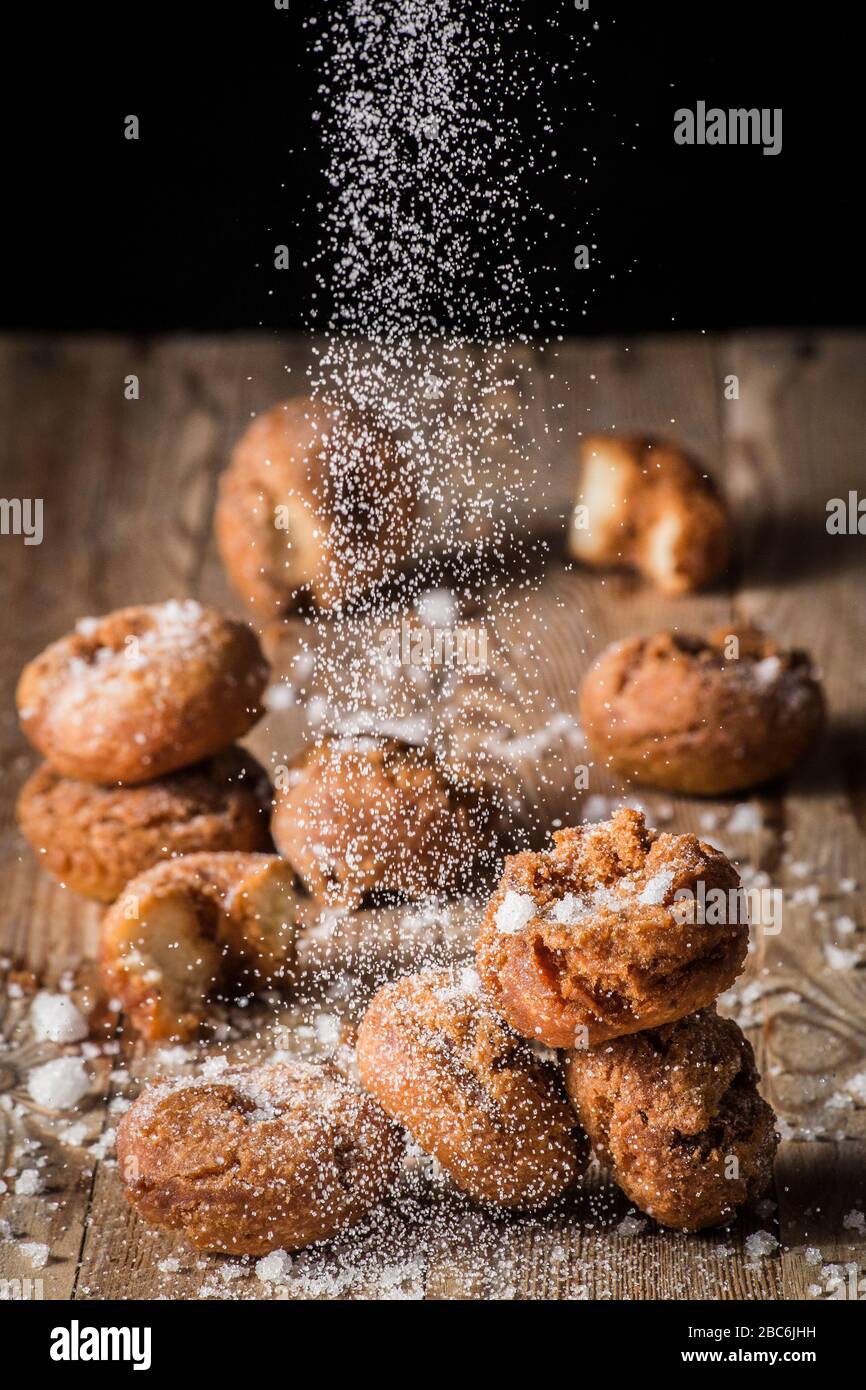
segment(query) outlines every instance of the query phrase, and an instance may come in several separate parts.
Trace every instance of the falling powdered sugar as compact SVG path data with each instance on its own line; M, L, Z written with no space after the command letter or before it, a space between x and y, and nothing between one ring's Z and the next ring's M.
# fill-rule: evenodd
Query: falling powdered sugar
M312 261L318 285L307 318L315 339L309 390L328 420L316 509L326 521L335 590L348 573L354 597L351 612L341 608L340 640L328 629L316 646L315 686L304 700L313 743L332 733L397 737L431 751L445 764L453 754L458 720L444 713L466 682L487 677L487 666L422 670L409 660L381 662L381 630L401 632L404 620L452 638L460 629L462 608L509 602L506 560L525 557L534 542L525 521L542 508L547 476L538 463L540 428L528 418L535 399L535 360L525 349L527 324L550 334L558 309L531 282L542 265L548 231L531 192L534 179L555 155L544 87L519 17L504 0L479 0L468 7L451 0L347 0L304 22L319 75L316 123L324 154L326 197L315 210L319 241ZM574 721L555 709L544 726L524 694L525 717L516 720L512 738L478 739L478 756L494 794L507 795L517 761L576 741ZM359 501L413 557L401 570L397 596L376 579L395 570L387 545L372 555L357 523ZM422 562L448 555L449 586L431 582ZM527 105L526 118L516 125L511 114L514 101ZM552 65L557 75L571 70L567 54Z

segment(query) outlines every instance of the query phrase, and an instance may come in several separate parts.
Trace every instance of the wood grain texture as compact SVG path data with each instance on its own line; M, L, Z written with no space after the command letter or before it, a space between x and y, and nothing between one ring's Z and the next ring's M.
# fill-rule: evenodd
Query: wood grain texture
M652 820L715 840L786 893L781 933L756 933L744 980L726 1006L747 1026L786 1136L776 1171L780 1253L757 1259L745 1247L751 1232L776 1229L769 1212L749 1213L731 1230L690 1238L647 1228L630 1236L624 1199L598 1173L569 1208L542 1218L503 1218L468 1209L446 1191L432 1198L438 1219L399 1209L366 1264L341 1247L299 1262L287 1289L263 1285L249 1272L185 1251L171 1235L145 1229L127 1208L104 1136L152 1062L141 1047L118 1038L119 1054L95 1061L93 1092L83 1111L88 1137L76 1148L56 1141L62 1120L37 1113L26 1095L26 1073L39 1059L25 1029L29 976L14 976L1 1001L4 1049L0 1054L0 1133L8 1146L31 1134L41 1141L43 1193L0 1197L0 1214L21 1236L50 1244L51 1260L39 1274L50 1298L202 1297L661 1298L793 1298L831 1291L832 1263L864 1273L864 1235L850 1214L866 1207L866 968L832 969L827 947L866 945L866 710L864 537L826 535L825 502L866 486L866 344L854 334L759 334L718 339L709 336L561 344L536 361L527 395L527 436L543 440L544 472L526 515L546 543L534 552L535 581L497 597L487 618L497 658L489 680L442 693L433 716L469 739L486 720L507 725L514 790L534 834L582 813L573 772L585 759L572 725L581 677L604 643L664 626L700 630L749 618L815 655L825 679L832 719L819 754L786 784L747 799L759 814L754 829L727 831L733 803L639 794ZM140 341L0 339L1 495L44 498L46 538L39 548L0 536L3 637L0 812L0 956L47 984L92 956L100 911L47 879L14 828L14 796L36 759L18 732L12 697L19 667L83 614L186 594L244 614L227 585L210 537L216 478L247 419L304 382L309 346L266 337ZM624 575L582 572L562 558L562 525L573 492L573 448L581 431L613 428L667 433L696 451L720 480L735 510L739 550L726 582L705 594L669 601ZM300 999L250 1022L232 1048L250 1057L274 1043L316 1056L322 1015L351 1025L358 1010L341 1000L339 981L347 972L365 985L425 954L467 953L478 910L470 903L439 914L363 913L305 941L306 982ZM298 707L268 716L249 743L270 764L290 758L303 737L303 712ZM305 625L295 618L268 637L279 666L287 666ZM14 1242L0 1245L0 1279L31 1275ZM622 792L591 767L588 793L599 798ZM132 371L141 377L141 400L125 401L122 380ZM730 372L739 377L739 400L725 400L722 383ZM855 921L855 933L839 936L838 919ZM553 717L558 735L540 736Z

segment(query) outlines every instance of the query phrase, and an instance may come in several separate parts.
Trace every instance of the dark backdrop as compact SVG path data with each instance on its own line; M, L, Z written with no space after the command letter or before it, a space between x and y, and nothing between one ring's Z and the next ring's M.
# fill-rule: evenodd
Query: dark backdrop
M861 322L859 89L846 70L854 41L844 9L772 3L625 5L592 0L585 15L571 4L514 0L526 16L525 42L542 68L596 22L591 49L580 54L571 78L545 79L559 155L533 189L553 219L545 257L530 256L541 301L558 300L560 325L574 332ZM301 263L314 244L321 155L310 120L317 75L307 56L301 20L322 5L292 0L287 14L267 0L237 0L229 5L149 3L34 7L22 36L7 39L7 84L1 104L5 203L2 231L2 325L7 328L155 330L301 326L312 284ZM721 106L783 107L783 152L773 159L752 148L681 149L673 144L673 111L702 99ZM585 281L571 266L586 207L591 205L599 259ZM270 267L275 242L290 244L293 270L280 274ZM138 143L123 139L123 116L138 113L143 128ZM590 175L586 194L565 173ZM590 312L579 313L589 284Z

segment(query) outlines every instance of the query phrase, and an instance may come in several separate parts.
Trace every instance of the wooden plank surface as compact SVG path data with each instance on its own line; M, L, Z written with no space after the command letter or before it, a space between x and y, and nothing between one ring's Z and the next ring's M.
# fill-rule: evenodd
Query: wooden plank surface
M188 1254L174 1237L142 1227L126 1205L112 1156L111 1130L142 1077L164 1063L110 1032L92 1061L93 1091L80 1117L40 1115L27 1098L26 1073L52 1051L30 1043L25 1020L31 990L75 970L76 986L86 990L100 912L47 879L14 829L14 796L35 759L18 732L11 699L20 666L82 615L187 594L244 614L222 574L210 535L215 481L248 417L303 383L309 348L272 338L0 340L2 496L44 498L46 537L39 548L0 537L3 639L0 813L0 954L5 961L0 1062L0 1124L7 1188L32 1167L42 1192L2 1194L0 1212L14 1237L0 1244L0 1278L40 1278L44 1297L782 1298L829 1295L852 1267L863 1276L866 1191L866 968L832 969L828 947L864 948L866 699L863 537L826 535L825 502L866 484L862 450L866 412L866 344L856 335L824 333L565 343L537 361L526 432L545 440L542 530L549 544L533 584L513 587L487 618L498 656L489 682L445 696L435 714L449 730L492 718L508 725L515 791L536 834L622 791L590 769L589 803L574 791L574 768L584 760L573 718L581 676L604 643L664 626L700 629L749 617L816 655L826 682L832 719L819 755L774 793L742 799L751 809L730 822L736 804L640 794L653 821L710 837L786 893L783 930L777 937L756 934L746 973L724 1005L748 1028L784 1132L774 1201L725 1231L687 1238L646 1226L633 1234L624 1198L598 1173L568 1208L539 1218L494 1217L435 1187L420 1204L411 1186L369 1235L298 1258L285 1287L263 1285L247 1265ZM581 429L665 432L697 451L722 481L736 511L739 548L728 582L703 595L668 601L623 575L600 577L565 564L557 529L571 497L574 446ZM243 1057L277 1046L321 1056L359 1012L340 984L348 973L364 985L428 952L459 955L469 949L476 912L468 903L448 913L365 915L313 933L303 946L309 971L300 999L236 1024L232 1049ZM299 745L305 714L300 706L269 715L249 741L265 762L282 761ZM268 639L277 661L288 669L300 627L292 622ZM778 1235L781 1249L761 1258L745 1242L760 1229ZM34 1271L21 1251L21 1239L50 1246L49 1263ZM124 400L124 377L140 375L141 400ZM725 399L724 377L739 376L739 400ZM839 918L854 920L856 931L839 936ZM61 1142L72 1117L84 1130Z

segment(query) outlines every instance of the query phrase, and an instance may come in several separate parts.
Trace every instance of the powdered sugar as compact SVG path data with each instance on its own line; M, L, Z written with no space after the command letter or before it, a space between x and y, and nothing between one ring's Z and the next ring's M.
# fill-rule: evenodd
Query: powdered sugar
M66 994L41 991L35 997L31 1006L30 1020L34 1038L38 1040L65 1044L83 1040L88 1035L88 1025L72 999Z
M48 1245L42 1242L19 1242L17 1249L21 1256L27 1261L31 1268L36 1270L44 1268L48 1261L50 1250Z
M532 897L509 889L497 910L495 918L497 930L504 935L514 935L520 933L539 912Z
M842 972L855 969L862 962L862 956L860 950L854 948L850 949L840 947L832 943L824 943L824 953L827 963L832 970Z
M277 1283L284 1282L292 1269L292 1258L285 1250L277 1249L256 1262L255 1269L257 1278L264 1283Z
M782 672L782 663L779 657L775 655L771 655L755 663L752 669L752 674L757 684L763 688L768 688L778 680Z
M762 1230L750 1234L745 1241L745 1249L748 1256L755 1259L762 1258L775 1253L779 1246L779 1241L772 1233Z
M629 1213L617 1224L616 1231L619 1236L626 1238L630 1238L642 1234L645 1230L648 1222L632 1213Z
M73 1109L88 1092L90 1084L87 1072L82 1061L76 1057L61 1057L40 1066L31 1071L28 1081L29 1094L35 1103L47 1109L59 1111Z
M674 879L674 872L666 870L662 870L653 876L646 884L640 894L638 900L641 905L648 906L662 905L671 889Z
M759 808L753 803L740 803L735 808L729 819L725 828L730 834L753 834L762 830L764 823Z
M568 926L577 925L586 915L589 909L587 900L569 892L554 904L550 910L549 915L552 921Z
M14 1180L14 1191L17 1196L33 1196L39 1194L44 1186L38 1169L30 1167L22 1170Z
M504 0L485 0L468 8L448 0L352 0L304 22L319 77L314 119L325 157L326 196L315 212L321 240L314 257L318 284L308 326L319 333L308 385L324 418L321 478L317 481L316 520L326 527L332 579L360 591L337 639L330 628L316 632L315 687L303 697L313 743L331 733L395 736L433 751L444 763L463 736L481 761L488 785L510 796L517 763L578 746L580 735L569 712L535 710L532 692L521 693L503 668L489 684L521 708L514 727L493 719L483 732L459 721L460 692L475 679L488 679L488 665L423 669L409 655L382 661L382 630L402 631L403 620L453 635L464 611L503 597L505 560L534 544L521 522L542 507L547 474L538 467L538 425L528 425L536 368L532 358L514 347L517 325L558 313L529 282L536 264L526 171L543 159L552 130L528 42L519 62L505 52L505 37L521 36L521 20ZM394 561L385 544L372 553L355 523L358 499L416 559L449 553L449 584L435 583L413 564L401 575L399 600L367 581ZM528 113L518 128L507 117L507 98L530 96Z

